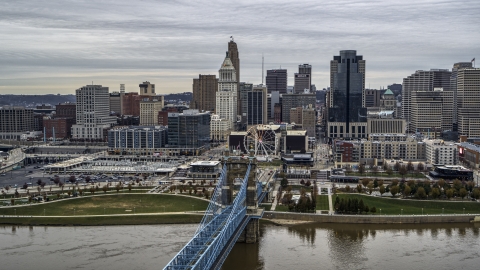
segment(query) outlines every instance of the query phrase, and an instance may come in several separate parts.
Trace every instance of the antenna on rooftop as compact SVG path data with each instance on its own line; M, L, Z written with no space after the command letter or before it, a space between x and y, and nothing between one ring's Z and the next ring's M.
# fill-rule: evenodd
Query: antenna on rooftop
M262 86L264 82L264 57L262 52Z

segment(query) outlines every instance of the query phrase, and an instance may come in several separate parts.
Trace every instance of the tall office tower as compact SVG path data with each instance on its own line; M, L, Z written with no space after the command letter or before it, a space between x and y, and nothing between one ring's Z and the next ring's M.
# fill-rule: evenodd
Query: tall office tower
M420 132L431 138L439 138L442 130L443 131L447 130L452 127L453 99L453 91L411 91L410 95L412 111L411 112L411 120L410 124L412 129L416 132Z
M298 107L294 108L291 108L290 111L290 118L289 123L294 123L299 126L302 125L302 117L303 107Z
M472 62L461 62L453 64L452 73L450 79L450 87L453 92L454 97L453 100L454 104L453 113L453 131L458 131L458 115L457 94L457 83L458 71L459 69L468 68L472 68Z
M116 117L110 116L109 97L109 88L98 85L88 85L76 90L76 124L72 126L72 137L75 139L85 139L104 140L105 139L104 131L116 123Z
M240 92L241 104L241 113L240 111L241 117L242 129L245 129L247 124L247 120L248 102L248 92L252 91L253 87L253 84L249 83L242 82L238 85L240 85L239 92Z
M292 108L309 106L307 105L311 104L315 104L316 100L316 95L315 93L312 93L308 94L283 94L281 100L281 106L282 116L281 118L283 122L289 122L290 120L290 109Z
M252 91L247 92L247 125L251 125L266 124L267 122L267 88L262 85L258 85L253 87Z
M330 63L330 87L328 113L327 135L330 139L337 138L366 138L367 109L365 107L365 60L363 60L363 56L357 55L355 50L342 50L339 56L334 56Z
M459 135L464 135L468 137L480 137L480 68L464 68L457 71L457 95L458 117L458 129Z
M267 102L268 118L273 120L274 118L274 110L275 104L281 103L280 102L280 94L278 91L274 91L267 95Z
M170 147L181 148L196 148L201 147L209 143L210 139L210 112L200 112L197 110L184 110L183 113L168 113L168 143ZM184 150L188 152L188 149Z
M235 75L235 81L237 82L237 86L236 89L238 90L240 87L240 63L239 54L238 50L237 45L234 41L233 37L231 37L231 39L228 44L228 57L229 57L232 64L235 69L236 74ZM240 92L237 92L237 106L236 111L239 115L240 114L242 113L241 109L242 105L241 103Z
M294 74L294 92L297 93L303 93L306 88L309 92L311 88L311 65L307 64L302 64L304 65L299 65L299 72Z
M126 94L123 92L113 92L109 94L110 111L115 113L118 114L122 114L123 108L123 96Z
M123 97L123 102L122 115L126 115L139 116L140 114L140 105L139 103L142 97L135 92L128 92L130 93L125 93Z
M193 96L192 101L190 107L193 109L197 109L200 111L215 111L216 105L216 93L218 90L218 80L215 75L202 75L200 74L198 80L197 78L193 79Z
M285 69L274 69L272 70L267 70L266 83L267 88L269 94L273 91L277 91L282 94L287 93L287 87L288 77L287 70Z
M149 96L154 96L156 95L155 90L155 84L152 84L148 81L146 81L141 84L139 84L140 90L140 95Z
M403 79L402 92L402 117L407 121L408 127L408 132L416 132L409 123L411 122L411 113L412 109L411 96L411 92L416 91L433 91L435 90L450 91L450 80L451 72L446 69L432 69L429 71L418 70L413 74Z
M20 137L20 133L23 133L27 131L33 131L34 127L34 109L28 109L24 107L14 106L5 105L5 106L0 107L0 139L16 139Z
M159 112L163 110L164 104L164 97L162 96L154 96L156 97L144 98L144 99L140 101L140 125L149 126L159 125L158 124L158 116Z
M227 52L226 56L219 71L218 91L216 94L216 113L221 119L225 119L229 120L233 127L237 120L237 101L238 93L237 89L236 72L235 68L232 63Z
M306 130L307 132L307 136L310 137L315 137L316 117L316 112L314 106L314 104L309 104L308 106L302 109L302 129Z

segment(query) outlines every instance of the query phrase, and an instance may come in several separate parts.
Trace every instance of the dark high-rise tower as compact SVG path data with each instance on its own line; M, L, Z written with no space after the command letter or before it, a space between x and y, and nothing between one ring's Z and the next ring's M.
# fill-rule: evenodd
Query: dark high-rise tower
M366 137L366 120L367 110L365 107L365 97L364 93L365 87L365 60L363 60L363 56L357 55L355 50L342 50L339 56L335 56L330 65L330 82L331 88L328 107L328 137L333 138L337 137L344 138Z
M303 93L305 89L311 90L311 65L307 64L302 64L304 65L299 65L299 72L294 74L294 92L297 93Z
M237 112L240 116L242 113L241 109L242 107L240 93L239 88L240 90L240 63L239 54L238 50L237 45L234 41L233 37L231 37L231 39L229 43L228 44L228 55L234 67L236 72L237 92Z
M196 78L193 79L193 96L192 101L189 108L196 109L200 111L209 111L214 112L216 107L216 93L218 90L218 80L215 75L202 75L200 74L198 79Z
M267 70L266 83L268 91L269 94L273 91L277 91L281 94L283 94L287 93L287 81L288 83L287 74L287 70L285 69L275 69L271 70Z

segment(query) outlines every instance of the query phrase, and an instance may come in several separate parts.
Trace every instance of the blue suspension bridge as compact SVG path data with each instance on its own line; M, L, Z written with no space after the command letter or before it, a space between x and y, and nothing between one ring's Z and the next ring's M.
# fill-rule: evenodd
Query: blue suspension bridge
M262 201L268 192L268 186L263 187L261 182L256 179L256 161L251 151L249 159L235 159L225 156L224 165L219 180L212 194L209 205L193 237L163 269L170 270L199 269L203 270L212 269L220 269L223 263L236 242L256 243L259 233L258 221L263 215L263 209L258 208L258 203ZM239 189L235 188L235 182L242 184Z

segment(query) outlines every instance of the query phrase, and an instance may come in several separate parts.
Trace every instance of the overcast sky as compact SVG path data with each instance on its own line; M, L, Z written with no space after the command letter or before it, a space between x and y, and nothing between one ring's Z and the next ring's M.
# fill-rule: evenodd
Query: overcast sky
M469 61L476 56L480 58L480 0L422 1L405 0L387 1L303 1L281 0L269 1L247 0L228 1L112 0L0 0L0 93L37 94L55 93L73 94L76 88L93 83L110 87L111 91L119 89L119 84L126 83L126 91L138 91L138 84L146 80L156 84L157 93L167 93L192 91L192 79L200 74L218 74L231 35L238 45L241 67L241 82L261 83L261 58L265 56L265 69L288 68L289 85L293 85L293 73L297 72L299 64L308 63L312 65L312 81L320 89L329 85L329 61L342 50L353 49L366 60L366 87L375 88L401 82L403 78L420 69L442 68L450 70L454 62Z

